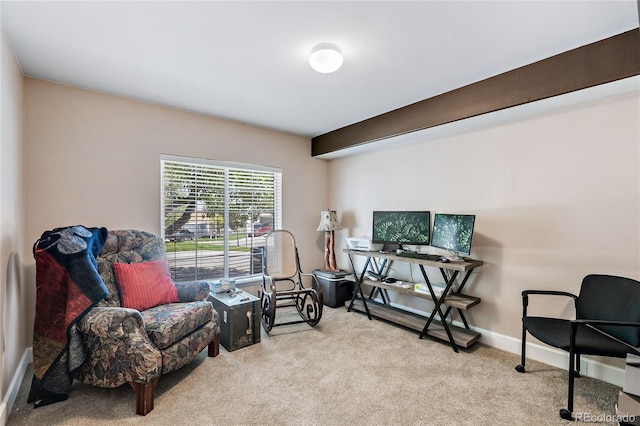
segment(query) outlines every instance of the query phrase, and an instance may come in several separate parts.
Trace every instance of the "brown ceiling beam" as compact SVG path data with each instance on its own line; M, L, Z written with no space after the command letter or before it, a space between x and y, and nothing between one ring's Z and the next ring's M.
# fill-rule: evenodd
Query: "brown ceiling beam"
M312 156L316 156L476 116L611 82L640 74L640 29L635 29L551 57L427 99L312 138Z

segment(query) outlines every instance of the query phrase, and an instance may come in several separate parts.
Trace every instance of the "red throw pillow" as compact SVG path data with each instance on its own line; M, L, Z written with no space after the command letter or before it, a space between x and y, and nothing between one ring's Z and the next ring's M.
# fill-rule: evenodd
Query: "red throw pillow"
M116 279L120 292L121 306L128 308L132 308L141 311L156 306L179 301L176 287L172 281L166 260L155 260L128 264L124 263L114 263L113 267Z

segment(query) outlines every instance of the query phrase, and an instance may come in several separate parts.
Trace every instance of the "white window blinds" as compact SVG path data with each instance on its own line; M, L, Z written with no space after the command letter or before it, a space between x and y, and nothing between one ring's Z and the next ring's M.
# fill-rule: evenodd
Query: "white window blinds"
M166 255L174 281L205 280L215 280L225 278L237 279L262 273L262 255L264 244L264 236L269 230L281 228L281 173L279 169L241 164L217 162L208 160L162 155L161 160L162 227L166 244Z

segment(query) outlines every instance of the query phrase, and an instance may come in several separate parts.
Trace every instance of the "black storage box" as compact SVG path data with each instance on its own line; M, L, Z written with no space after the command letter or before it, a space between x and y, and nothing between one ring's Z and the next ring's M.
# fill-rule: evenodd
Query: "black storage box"
M353 288L353 281L345 279L350 273L345 271L333 272L325 271L318 269L313 271L322 288L323 294L323 301L324 305L334 308L344 306L346 301L351 299Z
M220 337L220 344L229 351L232 351L260 342L261 336L261 324L260 299L246 292L242 291L233 296L226 292L218 293L211 293L209 299L220 316L220 324L221 328Z

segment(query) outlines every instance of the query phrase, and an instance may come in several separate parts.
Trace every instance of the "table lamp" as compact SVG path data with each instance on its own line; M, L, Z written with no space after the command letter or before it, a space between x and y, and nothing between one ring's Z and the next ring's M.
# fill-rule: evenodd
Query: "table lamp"
M321 271L332 272L340 272L336 265L336 259L334 249L334 231L342 229L337 217L336 211L332 210L326 210L321 212L321 219L317 231L325 231L325 266Z

